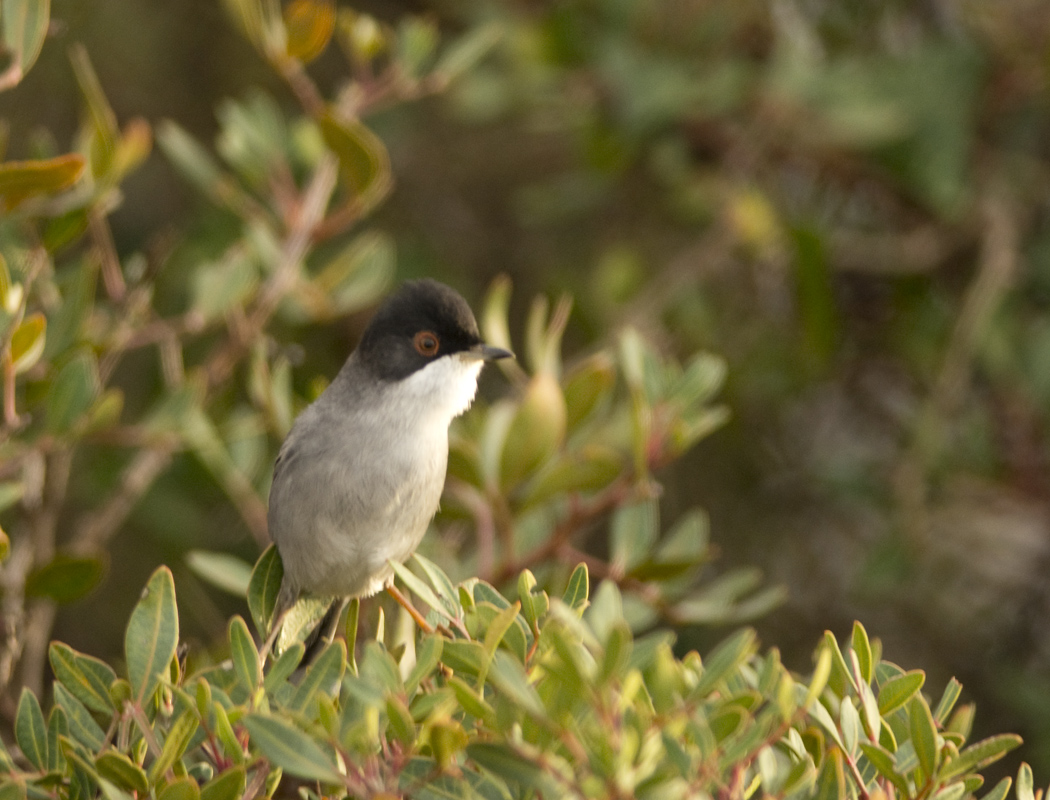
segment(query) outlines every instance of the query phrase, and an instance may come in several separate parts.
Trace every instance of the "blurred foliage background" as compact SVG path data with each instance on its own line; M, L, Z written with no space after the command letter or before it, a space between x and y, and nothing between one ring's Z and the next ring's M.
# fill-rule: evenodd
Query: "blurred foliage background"
M279 363L299 400L309 399L344 360L389 279L428 275L454 284L476 304L500 272L512 277L511 330L522 329L532 295L570 292L576 301L564 336L567 363L609 344L627 324L682 360L703 349L727 359L729 423L663 472L662 514L671 521L697 505L705 508L723 564L761 567L765 583L785 586L785 603L757 623L764 642L782 647L787 665L807 672L813 644L827 627L842 637L856 618L883 640L887 659L928 670L935 685L956 674L978 705L977 731L1017 730L1027 741L1006 769L1024 757L1044 776L1050 771L1050 593L1045 576L1050 557L1050 19L1040 0L889 2L662 0L379 0L354 6L356 46L367 49L370 19L399 30L399 41L430 67L429 40L473 36L489 49L443 92L421 83L385 102L379 81L363 106L366 121L388 150L393 189L369 217L363 249L368 279L308 324L279 316L267 368ZM279 145L307 164L315 143L289 120L304 100L256 55L219 4L194 0L170 3L52 0L50 35L32 72L0 97L10 160L66 152L83 128L83 45L122 129L141 116L162 145L122 181L107 210L114 252L155 280L154 306L167 313L222 317L223 300L247 285L226 251L241 225L216 185L193 180L182 131L232 164L251 193L253 159ZM260 550L245 509L200 453L170 453L109 544L106 571L95 591L58 611L53 635L104 659L120 653L125 612L158 562L175 569L185 634L206 642L220 635L236 603L196 579L185 563L189 550L227 551L252 561ZM128 452L101 441L89 472L73 468L63 520L81 517L127 468ZM155 353L135 349L117 364L125 417L144 414L166 377ZM262 433L245 424L239 463L252 463L262 486L280 425ZM326 97L338 86L347 58L332 44L307 69ZM686 626L681 643L702 648L726 632ZM211 284L198 266L225 259ZM490 375L482 393L496 398L502 385ZM2 518L8 531L20 510L13 505Z

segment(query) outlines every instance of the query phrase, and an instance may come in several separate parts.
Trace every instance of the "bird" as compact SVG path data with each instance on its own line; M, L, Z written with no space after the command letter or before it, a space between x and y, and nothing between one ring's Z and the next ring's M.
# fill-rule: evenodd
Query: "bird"
M476 394L480 372L487 362L514 357L511 351L484 343L468 302L452 288L429 278L405 282L379 306L353 352L325 391L298 415L280 449L274 467L267 514L269 535L280 556L284 569L264 654L274 645L284 616L303 595L333 599L326 615L315 631L334 627L347 599L368 597L385 589L403 604L422 628L427 623L394 586L391 562L404 562L415 552L439 506L446 476L449 423L469 408Z

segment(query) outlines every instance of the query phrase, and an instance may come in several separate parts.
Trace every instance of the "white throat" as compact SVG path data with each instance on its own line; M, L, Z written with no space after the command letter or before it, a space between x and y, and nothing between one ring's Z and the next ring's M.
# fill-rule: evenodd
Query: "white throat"
M397 390L406 403L419 410L421 416L430 418L437 417L445 420L446 424L469 408L476 394L479 375L484 361L474 357L454 354L436 360L399 382Z

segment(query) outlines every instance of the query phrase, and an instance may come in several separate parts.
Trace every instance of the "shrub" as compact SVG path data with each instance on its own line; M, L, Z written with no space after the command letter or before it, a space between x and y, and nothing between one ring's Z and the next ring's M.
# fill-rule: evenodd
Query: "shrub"
M577 567L560 597L551 597L523 570L513 601L477 578L455 584L433 563L416 557L427 577L408 584L456 636L433 632L389 650L379 639L362 643L360 658L336 639L293 681L304 648L297 642L266 669L245 621L238 615L229 622L229 660L193 667L194 655L179 656L179 625L172 575L163 566L153 574L127 625L125 678L107 665L57 642L50 647L55 703L46 719L35 696L25 689L19 703L14 735L22 754L18 767L0 751L3 798L156 797L160 800L290 796L295 785L301 797L564 798L782 797L969 797L983 784L977 771L1020 743L1019 737L1005 734L967 745L974 707L956 707L961 687L952 680L934 706L923 693L925 675L886 662L859 623L844 652L830 633L816 650L814 674L803 680L785 669L775 649L759 654L754 631L742 628L702 659L695 651L676 659L666 630L635 637L623 617L622 596L613 581L603 581L590 599L587 567ZM248 599L259 634L265 631L279 585L280 562L271 548L255 568ZM1031 773L1023 767L1017 796L1031 796ZM355 642L357 604L348 613L347 642ZM1005 778L984 797L1004 798L1012 782Z

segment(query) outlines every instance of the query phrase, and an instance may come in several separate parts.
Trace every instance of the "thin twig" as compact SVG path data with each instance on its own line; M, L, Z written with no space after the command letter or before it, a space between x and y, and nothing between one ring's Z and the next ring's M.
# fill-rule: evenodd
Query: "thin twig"
M88 214L88 228L99 255L103 280L109 298L118 304L124 300L127 290L118 254L112 237L112 233L103 212L95 206Z
M177 446L174 438L139 451L122 472L118 488L100 509L85 516L76 527L71 547L76 554L86 555L100 552L124 523L138 501L153 483L156 478L169 464Z
M904 528L915 540L921 540L926 533L927 475L929 466L938 456L943 446L945 424L958 412L970 380L973 355L993 316L1008 291L1017 271L1019 227L1009 202L999 192L988 192L983 207L982 247L976 275L967 289L957 321L951 333L940 368L927 398L916 419L911 447L898 465L894 478L895 490Z
M505 559L492 577L490 582L497 586L515 576L523 570L556 556L569 541L575 533L602 517L622 503L632 490L633 482L625 476L613 484L599 496L587 504L575 504L565 518L557 524L546 542L519 559Z
M302 205L282 248L280 260L276 269L261 289L254 307L248 317L245 329L225 342L209 360L205 369L210 390L223 383L247 349L262 331L281 301L294 286L306 255L309 251L314 231L322 221L336 181L337 165L335 157L329 154L322 158L303 196Z

